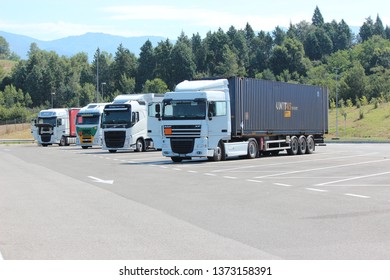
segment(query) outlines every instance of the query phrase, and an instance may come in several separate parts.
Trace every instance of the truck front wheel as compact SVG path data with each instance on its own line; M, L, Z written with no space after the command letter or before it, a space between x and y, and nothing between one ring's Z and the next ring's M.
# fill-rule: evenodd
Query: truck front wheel
M145 146L144 141L140 138L141 139L137 139L136 143L136 147L135 151L137 152L141 152L145 151Z
M214 153L213 157L211 157L207 158L211 161L221 161L226 160L226 156L224 151L224 147L222 142L219 142L217 147L214 151Z
M60 140L59 146L65 146L67 144L66 137L64 136L62 136Z
M178 163L182 162L183 158L179 157L171 157L171 160L174 162Z

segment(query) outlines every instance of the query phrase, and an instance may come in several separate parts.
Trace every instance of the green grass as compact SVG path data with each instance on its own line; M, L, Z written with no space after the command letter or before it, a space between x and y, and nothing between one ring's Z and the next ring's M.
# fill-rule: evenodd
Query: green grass
M374 108L374 105L367 105L360 108L353 107L349 108L345 107L338 110L338 137L341 140L353 140L376 141L390 141L390 103L381 103L378 108ZM329 133L326 137L326 139L331 139L336 137L336 109L329 110ZM347 112L346 119L344 119L343 112Z

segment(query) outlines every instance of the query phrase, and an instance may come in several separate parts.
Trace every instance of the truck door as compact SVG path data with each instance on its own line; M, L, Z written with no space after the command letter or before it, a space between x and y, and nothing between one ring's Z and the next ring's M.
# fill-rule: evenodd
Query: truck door
M208 123L209 147L217 147L219 140L228 140L230 135L231 129L230 120L227 113L227 101L210 101L208 107L207 123Z
M156 117L157 112L156 107L157 105L161 107L161 103L159 102L154 102L149 104L148 109L148 117L147 121L148 123L147 125L148 129L147 133L149 138L153 139L154 146L157 150L162 148L162 124L158 117Z

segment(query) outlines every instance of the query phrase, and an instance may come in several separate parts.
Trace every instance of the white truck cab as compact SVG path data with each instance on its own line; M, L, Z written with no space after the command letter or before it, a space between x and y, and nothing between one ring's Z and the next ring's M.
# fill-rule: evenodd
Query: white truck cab
M37 129L36 130L32 130L35 137L37 137L38 144L45 146L54 144L58 144L62 146L76 143L75 116L79 110L78 108L59 108L55 109L40 110L37 121L35 125Z
M102 149L107 150L112 153L118 150L136 151L140 152L145 151L149 148L154 148L153 139L148 134L148 104L153 102L155 95L151 93L147 94L129 94L117 96L112 103L106 105L103 111L102 125L103 131L103 144Z

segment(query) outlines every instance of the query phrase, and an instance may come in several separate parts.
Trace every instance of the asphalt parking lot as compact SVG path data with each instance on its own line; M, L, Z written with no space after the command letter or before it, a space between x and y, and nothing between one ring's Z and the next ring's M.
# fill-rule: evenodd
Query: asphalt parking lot
M329 144L316 148L315 154L296 156L281 155L250 160L242 159L213 162L198 160L174 163L156 151L143 153L121 152L113 154L97 149L83 150L79 147L39 147L35 145L0 145L1 186L0 211L0 251L5 259L251 259L390 259L390 165L390 144Z

